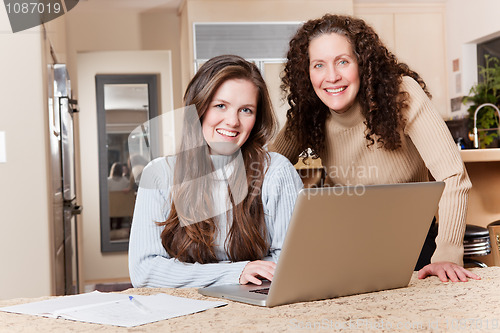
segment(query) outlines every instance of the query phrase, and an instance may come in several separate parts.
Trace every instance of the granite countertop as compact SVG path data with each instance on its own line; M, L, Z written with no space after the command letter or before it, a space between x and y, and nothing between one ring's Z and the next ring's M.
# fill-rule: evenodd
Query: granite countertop
M265 308L229 301L227 306L208 310L200 313L171 319L132 328L124 328L77 322L61 319L56 319L0 312L0 332L177 332L332 332L336 331L353 332L500 332L500 267L488 267L471 269L483 278L478 281L474 280L464 283L441 283L436 276L419 281L414 272L409 287L314 302L299 303L271 308ZM216 300L199 294L195 289L162 289L139 288L126 290L125 293L148 295L164 292L172 295L200 299ZM48 299L52 297L24 298L0 301L0 307Z

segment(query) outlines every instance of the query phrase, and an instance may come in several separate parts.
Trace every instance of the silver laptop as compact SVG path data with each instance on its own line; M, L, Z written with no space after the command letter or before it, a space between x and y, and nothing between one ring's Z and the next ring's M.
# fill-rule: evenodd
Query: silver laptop
M217 297L262 306L273 307L278 305L317 300L403 287L408 285L444 188L444 182L425 182L419 183L302 189L299 193L272 282L266 281L261 285L226 285L207 287L197 290L203 295Z

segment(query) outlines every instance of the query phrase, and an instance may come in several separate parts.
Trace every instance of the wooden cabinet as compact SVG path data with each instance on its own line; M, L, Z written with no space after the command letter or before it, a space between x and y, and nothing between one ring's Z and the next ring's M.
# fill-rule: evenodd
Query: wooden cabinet
M489 224L500 219L500 149L469 149L460 151L472 184L472 188L469 195L469 202L467 214L466 223L485 227ZM476 258L489 266L494 264L493 254L483 257Z
M445 8L443 4L427 4L423 5L415 4L402 5L356 4L354 8L354 15L363 19L374 28L390 51L394 53L400 61L408 64L411 68L420 74L428 86L429 90L433 96L432 101L443 118L449 118L450 110L449 102L445 50L446 46L445 33Z

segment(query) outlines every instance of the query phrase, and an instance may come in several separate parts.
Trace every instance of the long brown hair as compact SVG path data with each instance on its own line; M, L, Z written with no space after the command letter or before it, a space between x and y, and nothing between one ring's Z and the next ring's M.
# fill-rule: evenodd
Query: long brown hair
M287 136L296 138L304 149L311 148L317 155L325 150L325 122L330 112L328 108L317 96L311 84L309 73L309 57L308 48L311 40L324 34L336 33L346 37L350 43L357 58L360 76L360 89L357 97L366 120L367 131L366 136L369 145L373 145L375 141L387 150L395 150L401 146L400 132L405 123L401 112L407 107L407 93L400 91L400 85L404 75L414 78L430 98L425 84L421 77L404 63L399 63L395 56L385 47L376 32L362 20L353 17L327 14L321 18L308 21L300 27L290 42L281 86L291 107L287 113Z
M229 232L223 247L231 261L254 260L261 259L267 254L269 247L263 208L260 194L269 157L264 146L276 131L276 122L266 85L257 67L239 56L225 55L210 59L201 67L188 85L184 98L186 108L196 106L196 112L186 112L184 120L184 133L180 153L176 155L176 161L174 169L174 184L176 189L171 192L172 203L170 213L166 221L159 224L164 226L161 236L163 245L170 256L184 262L212 263L217 261L214 243L217 231L216 217L210 217L198 222L193 216L214 216L209 212L200 212L199 210L210 210L213 198L212 194L214 188L209 174L214 171L214 167L200 129L202 118L219 87L226 81L232 79L244 79L253 83L259 90L255 124L247 140L238 152L226 158L230 160L235 159L240 153L244 161L243 165L237 163L230 177L228 191L232 209L226 213L229 226ZM189 199L189 205L181 212L174 202L184 202ZM235 199L235 194L248 193L239 204ZM195 187L191 181L195 179L198 181Z

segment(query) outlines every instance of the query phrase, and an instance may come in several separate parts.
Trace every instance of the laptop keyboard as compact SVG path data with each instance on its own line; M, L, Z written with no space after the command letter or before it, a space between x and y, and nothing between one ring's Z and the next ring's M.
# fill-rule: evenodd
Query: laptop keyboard
M268 295L269 291L270 288L264 288L260 289L250 290L250 292L252 292L262 294Z

